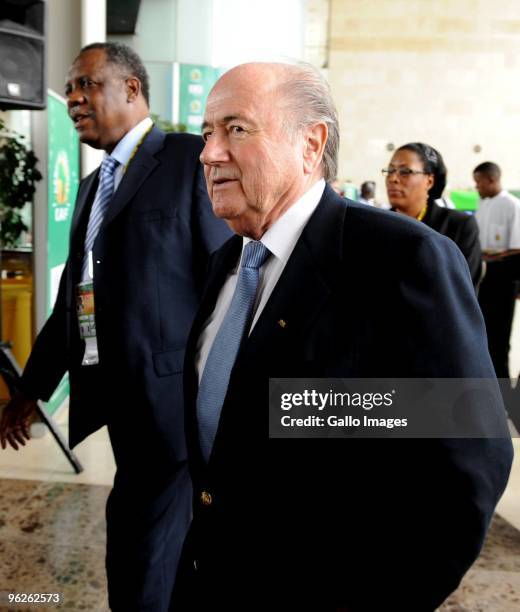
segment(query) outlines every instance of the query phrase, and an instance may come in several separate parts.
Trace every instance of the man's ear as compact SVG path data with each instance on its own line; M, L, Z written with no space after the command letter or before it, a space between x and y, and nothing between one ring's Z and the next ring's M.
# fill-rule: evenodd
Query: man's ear
M326 124L321 122L307 128L304 135L304 147L303 154L304 174L312 174L321 162L328 135L328 128Z
M131 76L126 79L125 83L127 95L127 101L131 103L136 101L138 97L141 90L141 84L138 78L133 76Z

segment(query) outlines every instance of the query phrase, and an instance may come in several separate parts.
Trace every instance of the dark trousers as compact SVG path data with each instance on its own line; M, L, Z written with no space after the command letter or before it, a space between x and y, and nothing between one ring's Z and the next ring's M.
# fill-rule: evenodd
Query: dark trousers
M109 605L114 612L164 612L168 610L184 539L191 520L192 500L192 488L187 463L183 462L175 464L164 447L161 438L145 418L139 420L132 416L127 402L122 401L116 408L119 412L117 419L112 413L108 428L117 468L113 488L109 496L106 509L107 535L106 569L107 573Z
M107 544L106 565L110 609L116 612L164 612L168 610L185 533L190 520L191 506L191 490L188 472L185 466L178 471L176 477L162 493L152 495L144 489L140 492L133 488L121 487L116 483L107 503ZM135 496L144 495L149 497L149 504Z
M167 612L169 605L183 543L191 520L192 502L192 486L186 461L176 463L164 435L151 416L144 413L138 394L114 388L112 371L105 371L101 366L81 367L74 377L74 396L81 401L81 409L74 412L76 419L88 418L92 431L107 423L117 468L113 486L106 507L107 534L106 569L107 573L109 605L114 612Z
M517 284L511 274L510 262L506 261L488 262L487 273L480 286L479 301L485 321L488 338L488 346L498 379L509 379L509 360L510 340L517 290Z

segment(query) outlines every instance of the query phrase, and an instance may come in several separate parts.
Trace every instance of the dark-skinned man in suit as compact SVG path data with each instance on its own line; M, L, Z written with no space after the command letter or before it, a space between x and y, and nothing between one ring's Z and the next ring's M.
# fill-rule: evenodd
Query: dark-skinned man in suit
M513 449L507 436L487 439L269 439L269 378L494 378L481 317L464 257L452 242L414 221L341 199L325 183L336 175L339 132L336 113L326 81L311 66L257 63L238 66L222 76L209 95L203 127L205 146L201 156L213 209L237 234L212 256L206 288L188 341L185 366L186 424L189 462L194 486L194 516L185 545L171 610L275 610L292 611L433 611L454 589L479 552L491 515L508 477ZM497 404L486 409L506 433L505 416L494 380Z
M230 235L226 226L212 214L198 157L202 147L201 138L186 134L165 134L154 126L149 116L149 89L147 73L139 57L127 46L117 43L96 43L83 48L70 69L65 90L69 113L82 142L106 152L102 166L81 182L72 223L69 254L54 310L38 337L21 380L21 390L4 412L0 430L2 442L17 448L29 438L29 427L37 399L48 399L67 369L70 375L69 435L71 447L107 423L117 467L114 485L107 504L107 572L110 609L123 612L140 611L159 612L168 608L181 547L190 518L191 485L186 464L182 395L182 365L186 339L199 297L207 256ZM94 299L96 323L78 324L77 306L91 303Z

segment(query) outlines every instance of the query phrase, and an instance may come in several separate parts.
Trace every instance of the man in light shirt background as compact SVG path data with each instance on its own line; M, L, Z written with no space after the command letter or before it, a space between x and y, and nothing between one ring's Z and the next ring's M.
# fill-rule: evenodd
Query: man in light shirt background
M511 417L518 411L512 404L509 363L510 339L518 290L520 242L520 200L502 187L501 170L496 163L487 161L480 164L473 170L473 176L480 198L475 216L479 226L480 242L487 270L479 291L479 299L486 325L489 349L497 375L501 380L501 386Z
M476 218L479 228L481 247L483 251L489 254L496 254L502 257L508 255L510 251L520 250L520 200L502 187L501 180L501 168L493 162L483 162L474 169L473 176L480 198Z

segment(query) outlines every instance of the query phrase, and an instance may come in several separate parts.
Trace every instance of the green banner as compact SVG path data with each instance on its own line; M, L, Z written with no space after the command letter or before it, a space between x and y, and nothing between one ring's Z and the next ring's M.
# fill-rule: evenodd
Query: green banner
M57 96L49 94L48 99L48 222L47 239L47 314L51 314L57 295L60 278L68 256L69 236L74 204L79 184L79 139L67 112L66 102ZM67 397L69 390L67 374L63 379L46 406L47 410L50 414L54 413Z
M179 64L179 123L184 124L188 132L200 135L206 101L209 92L217 80L224 71L220 68L216 68L209 66L201 65Z
M476 211L479 199L479 196L477 192L472 190L463 191L461 190L455 190L450 192L450 198L455 205L456 209L464 211Z

